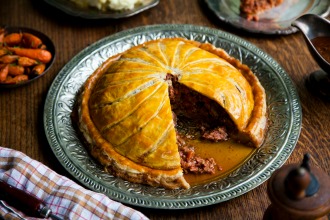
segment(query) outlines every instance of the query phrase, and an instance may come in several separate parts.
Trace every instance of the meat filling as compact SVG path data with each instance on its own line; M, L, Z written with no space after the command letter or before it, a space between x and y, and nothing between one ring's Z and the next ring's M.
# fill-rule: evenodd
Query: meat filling
M198 93L179 83L177 77L172 75L168 74L166 78L169 84L169 93L173 116L176 128L179 150L181 158L181 165L185 173L209 173L213 174L217 168L222 169L216 163L213 158L202 158L195 154L194 147L187 143L187 140L202 139L205 141L210 141L214 142L225 141L230 138L230 133L235 132L230 128L234 128L233 123L222 107L214 101Z
M214 159L212 158L202 158L195 154L194 147L190 145L187 144L183 137L178 134L177 137L179 149L179 151L181 159L181 166L185 174L186 173L200 173L198 174L207 173L214 174L217 167L217 165ZM218 169L222 169L219 166Z

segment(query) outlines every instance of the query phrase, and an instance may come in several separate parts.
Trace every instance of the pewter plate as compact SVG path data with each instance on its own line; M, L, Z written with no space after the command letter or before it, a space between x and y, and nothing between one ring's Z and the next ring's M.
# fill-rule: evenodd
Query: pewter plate
M91 45L79 53L63 67L55 79L49 90L45 103L44 114L44 124L45 132L51 148L59 161L65 168L72 175L82 184L92 190L106 194L112 199L124 203L148 208L167 209L181 209L201 207L226 201L241 195L257 187L269 178L274 171L283 165L294 149L300 133L302 117L301 107L298 95L290 78L280 65L267 54L252 44L236 36L218 30L205 27L186 25L156 25L154 26L145 26L125 31L106 37ZM172 37L181 37L202 42L208 42L225 49L228 53L250 66L260 80L266 91L269 117L269 130L263 145L258 149L241 165L236 168L226 176L204 184L194 186L188 190L169 190L131 183L115 177L103 171L96 161L92 159L77 136L70 119L70 115L72 110L75 97L79 89L85 81L107 58L141 43L151 40Z
M69 0L45 0L45 2L56 8L57 8L70 15L87 19L116 19L133 16L134 15L151 8L155 6L159 3L159 0L150 0L147 4L135 7L133 10L129 10L117 11L111 10L101 11L91 7L87 8L83 8L78 6L74 3Z
M292 22L299 17L305 14L316 14L324 17L328 15L330 11L330 0L286 0L280 5L270 10L266 11L259 16L259 21L249 21L242 17L239 10L240 2L239 0L204 0L208 6L221 21L229 24L237 28L250 32L264 34L290 34L294 33L299 30L291 25Z

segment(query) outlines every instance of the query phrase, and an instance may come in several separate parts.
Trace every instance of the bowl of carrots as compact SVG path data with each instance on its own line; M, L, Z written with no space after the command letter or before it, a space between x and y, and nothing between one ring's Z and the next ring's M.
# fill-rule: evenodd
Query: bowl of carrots
M55 58L55 48L53 43L48 36L34 29L22 27L0 27L0 88L12 88L28 84L44 75L49 70L53 63Z

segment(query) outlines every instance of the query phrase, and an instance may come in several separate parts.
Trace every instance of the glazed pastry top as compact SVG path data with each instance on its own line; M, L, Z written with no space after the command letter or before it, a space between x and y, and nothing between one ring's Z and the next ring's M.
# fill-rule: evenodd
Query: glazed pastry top
M199 43L178 39L163 39L148 42L125 51L114 61L100 78L92 91L89 103L89 111L93 122L102 135L115 149L120 154L139 164L156 169L171 169L180 167L180 159L176 142L176 137L169 98L168 87L171 81L166 80L167 74L178 76L178 82L214 100L225 109L239 130L243 131L248 125L254 106L254 98L251 86L242 73L228 62L217 55L199 47Z

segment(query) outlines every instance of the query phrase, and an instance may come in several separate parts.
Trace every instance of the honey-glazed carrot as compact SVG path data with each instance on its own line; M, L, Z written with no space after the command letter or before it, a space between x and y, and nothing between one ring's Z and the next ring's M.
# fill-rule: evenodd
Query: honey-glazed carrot
M19 75L14 77L8 76L7 76L6 80L2 83L9 84L17 84L28 80L28 76L26 75Z
M6 79L8 74L9 64L1 64L0 69L0 83L4 82Z
M33 66L38 64L38 61L35 60L27 57L19 57L18 60L18 65L25 67Z
M5 35L3 40L4 44L4 45L11 46L16 46L20 44L22 40L22 34L20 33L11 33L6 35Z
M0 57L9 53L9 51L4 47L0 47Z
M41 49L22 48L16 47L8 47L8 50L12 52L17 55L32 58L30 59L34 59L43 63L48 63L52 59L52 55L49 51Z
M45 44L41 44L39 47L39 49L43 49L46 50L47 48L47 47Z
M5 63L7 64L16 62L18 60L19 56L15 55L6 54L8 55L1 56L0 59L0 63Z
M32 69L32 67L24 67L25 71L24 69L24 74L27 75L31 75Z
M5 29L4 28L0 28L0 46L3 45L3 42L5 34Z
M33 68L31 72L32 74L39 75L43 73L46 67L47 66L43 63L42 63L40 64L39 64L34 67Z
M9 65L8 74L12 76L23 75L25 71L24 67L17 65L11 65L13 64Z
M34 35L30 33L23 33L22 36L22 43L23 47L32 48L40 48L40 47L42 44L43 43L41 39Z

